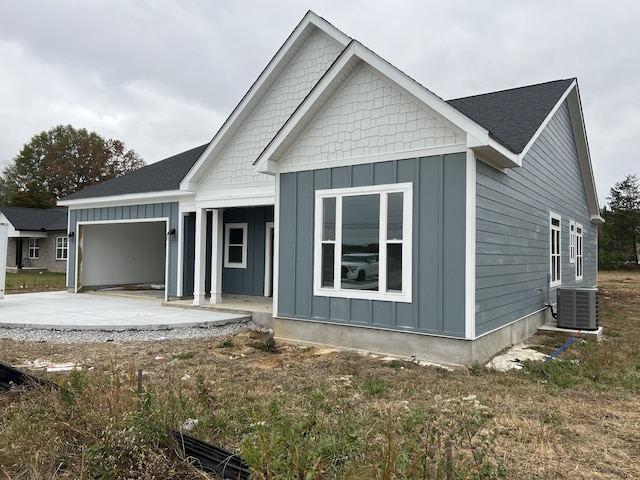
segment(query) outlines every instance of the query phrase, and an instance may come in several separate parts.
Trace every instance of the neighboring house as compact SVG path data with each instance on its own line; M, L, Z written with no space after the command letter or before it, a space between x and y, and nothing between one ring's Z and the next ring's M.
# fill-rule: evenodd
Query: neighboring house
M70 209L70 229L77 234L69 252L68 287L76 293L86 287L135 282L165 282L167 297L193 297L193 304L220 303L224 293L272 296L276 337L417 357L424 360L464 363L482 362L506 346L530 336L547 317L548 295L554 302L556 286L593 286L597 284L597 223L601 222L577 83L570 79L445 101L310 11L302 20L209 144L69 196L59 203Z
M68 245L67 228L67 208L38 209L34 208L10 207L0 206L0 223L8 223L8 238L6 267L8 271L17 271L21 269L32 269L47 270L53 272L66 272L67 268Z

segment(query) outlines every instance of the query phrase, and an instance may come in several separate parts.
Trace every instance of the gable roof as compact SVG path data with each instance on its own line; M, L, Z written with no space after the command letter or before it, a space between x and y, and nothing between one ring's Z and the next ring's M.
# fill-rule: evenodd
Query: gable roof
M0 206L0 211L11 223L15 230L22 231L67 231L67 220L68 213L67 208L59 208L43 209L16 207Z
M321 17L309 10L252 85L217 132L194 166L181 183L181 190L194 190L196 184L207 169L208 165L208 160L213 154L223 151L227 144L242 127L244 123L275 83L291 61L314 33L320 30L345 47L352 39Z
M146 166L126 174L100 183L64 197L59 204L63 204L69 200L89 199L99 197L178 190L181 181L197 160L207 146L206 144Z
M575 79L566 79L528 86L450 100L446 102L488 130L491 135L513 152L520 155L553 109Z

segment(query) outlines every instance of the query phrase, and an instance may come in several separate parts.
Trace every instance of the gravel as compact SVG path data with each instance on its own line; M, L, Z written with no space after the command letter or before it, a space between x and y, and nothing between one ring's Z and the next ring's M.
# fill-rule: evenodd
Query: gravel
M143 330L60 330L25 328L10 328L0 327L0 339L8 339L31 342L76 343L131 342L156 341L191 339L218 337L231 335L242 329L250 328L258 330L260 328L252 322L232 323L218 326L184 327L165 329Z

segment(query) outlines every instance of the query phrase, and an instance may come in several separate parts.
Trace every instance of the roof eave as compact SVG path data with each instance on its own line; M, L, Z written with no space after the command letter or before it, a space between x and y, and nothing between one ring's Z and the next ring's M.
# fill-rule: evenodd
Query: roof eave
M94 197L71 200L60 200L56 203L60 206L66 206L71 209L92 208L114 205L122 205L145 204L173 201L178 201L194 195L192 191L169 190L171 191L165 191L142 193L134 193L122 195L115 195L99 197Z
M277 173L279 161L291 146L292 142L312 120L322 106L333 94L339 86L360 63L364 62L390 81L394 83L416 102L427 105L432 111L466 133L469 148L485 147L492 150L491 156L496 158L499 163L511 166L517 165L517 156L491 138L487 130L417 82L353 39L351 42L313 89L255 161L254 166L257 172L271 174Z

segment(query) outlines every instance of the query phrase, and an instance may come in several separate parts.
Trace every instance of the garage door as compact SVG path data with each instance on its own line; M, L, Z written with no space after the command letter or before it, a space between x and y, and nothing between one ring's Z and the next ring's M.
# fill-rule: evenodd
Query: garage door
M79 288L143 284L164 284L166 267L166 221L153 222L103 223L82 225L79 237L81 248L78 267Z

